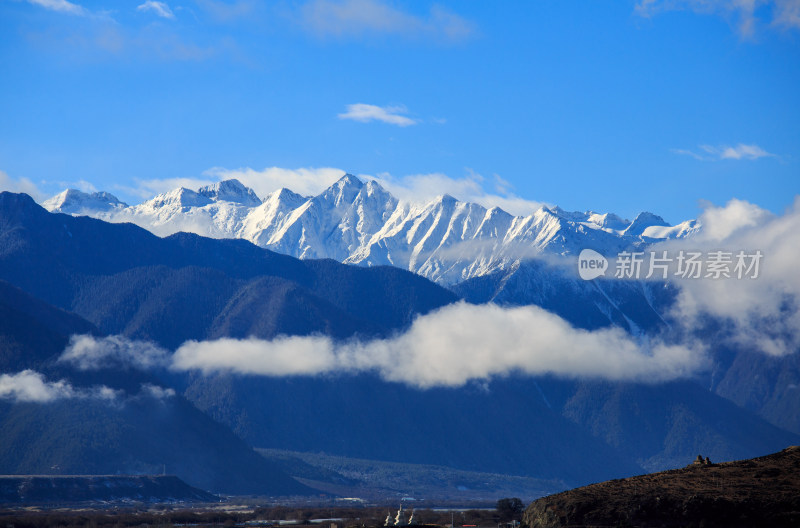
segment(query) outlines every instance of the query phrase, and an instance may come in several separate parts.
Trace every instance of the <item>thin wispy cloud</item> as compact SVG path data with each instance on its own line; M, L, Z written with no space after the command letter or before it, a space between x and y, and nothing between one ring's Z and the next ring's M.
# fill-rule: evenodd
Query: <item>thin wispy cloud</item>
M37 186L33 182L26 178L13 178L0 169L0 192L7 191L17 193L25 193L33 197L37 202L48 198L45 194L41 192Z
M784 29L800 29L800 0L776 0L773 13L772 25Z
M729 146L717 148L709 146L704 146L703 149L713 155L717 155L721 159L729 159L740 160L738 159L754 160L765 157L774 157L775 155L766 151L757 145L751 145L739 144L733 147Z
M29 3L40 6L53 11L74 15L84 16L88 14L88 12L84 7L66 0L27 0Z
M753 37L761 25L776 27L784 29L800 29L800 0L640 0L635 7L635 11L638 15L648 18L670 11L690 11L699 14L719 16L725 19L735 27L740 36L747 38Z
M720 146L700 145L697 150L679 149L672 149L672 153L689 156L701 161L743 160L748 160L752 161L768 157L777 157L777 155L769 152L757 145L753 144L740 144L734 146L724 145Z
M52 10L82 16L86 24L74 24L64 21L59 31L38 32L32 35L38 44L55 54L60 54L65 62L88 56L105 60L134 56L148 60L175 61L203 61L221 56L238 58L241 53L234 38L228 37L210 38L205 35L190 34L178 28L161 24L128 24L122 14L117 18L113 11L90 10L82 6L63 0L26 0ZM173 10L166 2L155 0L139 0L135 9L138 13L149 14L164 20L175 20L177 8Z
M423 16L404 11L383 0L310 0L300 10L300 21L307 31L321 38L332 37L357 37L369 35L378 36L382 35L397 36L407 38L425 38L453 42L464 40L475 34L475 27L473 23L454 13L440 6L434 6Z
M407 109L402 105L380 107L375 105L360 103L347 105L344 113L338 114L338 118L344 120L351 120L366 123L376 121L403 127L410 126L418 123L418 121L407 116Z
M166 3L160 1L148 0L136 7L138 11L147 12L151 12L162 18L171 19L175 19L174 13Z

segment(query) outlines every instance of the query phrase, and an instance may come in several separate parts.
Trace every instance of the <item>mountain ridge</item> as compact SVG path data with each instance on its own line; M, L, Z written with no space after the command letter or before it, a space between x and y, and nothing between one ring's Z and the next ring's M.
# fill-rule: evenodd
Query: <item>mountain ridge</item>
M128 368L93 371L76 370L58 360L72 335L98 332L96 327L78 316L50 305L0 280L0 474L156 474L166 467L192 485L222 493L249 493L282 495L315 493L285 474L277 467L258 455L235 434L209 417L172 389L164 386L153 374Z
M131 222L162 236L185 230L214 238L243 238L259 246L299 258L331 258L341 262L366 266L390 265L414 272L441 284L448 285L503 269L532 256L577 254L584 247L602 250L609 254L670 238L690 236L701 228L693 219L671 226L654 213L642 212L631 222L611 213L569 212L557 207L544 206L525 216L514 216L499 208L461 201L446 194L420 204L398 200L375 180L364 182L351 174L346 175L316 196L302 196L284 188L274 191L262 199L236 179L222 181L195 191L181 188L166 192L136 206L110 205L85 192L83 204L77 205L80 191L71 190L72 205L64 206L58 195L42 204L51 212L87 215L113 222Z

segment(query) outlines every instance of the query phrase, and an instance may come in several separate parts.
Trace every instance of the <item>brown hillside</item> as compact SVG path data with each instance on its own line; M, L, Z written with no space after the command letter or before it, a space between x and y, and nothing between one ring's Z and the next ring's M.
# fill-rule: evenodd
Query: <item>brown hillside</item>
M793 446L774 454L748 460L716 464L693 463L684 468L595 484L542 498L532 503L525 512L523 522L531 528L628 526L635 527L723 527L728 528L765 526L774 527L800 527L800 446Z

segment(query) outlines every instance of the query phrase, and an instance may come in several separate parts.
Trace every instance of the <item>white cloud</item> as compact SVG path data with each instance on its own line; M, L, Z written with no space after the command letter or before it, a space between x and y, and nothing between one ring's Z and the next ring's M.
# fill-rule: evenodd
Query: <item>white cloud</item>
M64 380L53 382L47 382L42 374L31 370L25 370L15 374L0 374L0 399L12 400L16 402L27 402L46 403L62 399L81 398L92 398L110 401L114 400L119 396L119 392L104 386L96 386L90 389L76 389L70 384Z
M89 335L77 335L72 337L67 347L59 358L58 362L69 363L81 370L93 370L124 366L132 366L144 370L166 366L168 362L167 352L153 344L141 341L133 341L121 336L96 337Z
M775 215L745 201L732 200L723 207L708 206L699 219L702 229L697 235L684 240L671 241L652 247L654 251L666 250L673 255L682 249L701 252L722 251L730 253L735 264L738 251L750 256L761 251L757 279L749 276L714 279L705 276L695 279L681 279L676 282L680 289L675 314L685 327L691 330L697 328L703 320L702 316L709 315L727 323L733 343L774 355L800 352L800 275L797 271L800 253L800 195L784 215Z
M26 178L15 179L10 177L8 174L1 170L0 171L0 192L5 191L17 193L25 193L29 195L39 202L47 198L47 196L39 190L35 184Z
M707 152L713 155L717 155L721 159L732 159L737 160L741 159L754 160L764 157L774 157L775 155L768 152L756 145L751 145L739 144L734 147L728 146L720 147L716 148L708 146L701 147Z
M28 2L54 11L75 15L83 16L88 14L87 10L81 6L65 0L28 0Z
M175 15L167 4L160 1L148 0L136 7L138 11L151 11L161 18L174 19Z
M720 146L702 145L698 147L701 152L697 152L686 149L673 149L672 152L681 155L687 155L701 161L743 160L755 160L766 157L777 157L776 155L768 152L758 145L752 144L744 144L740 143L735 146L724 145Z
M338 367L332 341L326 337L291 337L278 337L270 342L254 339L224 339L203 342L191 341L184 343L175 353L173 360L173 368L180 370L199 370L207 374L211 372L227 372L275 376L315 374L333 371Z
M475 34L474 24L458 15L438 6L433 6L425 17L403 11L382 0L310 0L300 10L300 21L307 31L319 37L359 37L367 35L390 35L408 38L428 38L451 42L458 42L466 39Z
M62 398L74 397L74 390L69 384L62 380L57 382L46 382L44 378L40 373L29 370L25 370L16 374L0 374L0 398L13 400L19 402L47 402Z
M374 105L359 103L347 105L346 112L338 114L338 119L349 120L364 122L378 121L403 127L414 125L417 121L401 114L406 114L408 110L403 106L391 106L381 107Z
M326 337L282 337L271 341L223 339L215 341L185 343L175 353L172 364L174 369L273 376L376 372L385 379L422 388L438 386L460 386L472 380L485 380L518 372L531 375L548 374L572 378L594 378L655 382L689 376L705 367L707 359L703 352L683 346L660 343L640 345L618 328L587 331L574 328L557 316L535 306L504 308L494 305L471 305L459 302L418 318L407 332L389 339L358 342L335 343Z
M756 205L742 200L732 199L723 207L717 207L709 203L705 204L704 210L699 219L703 229L688 243L694 244L700 241L715 244L721 243L742 229L762 225L772 219L774 215Z
M635 7L635 12L641 16L649 18L664 12L675 11L690 11L701 14L720 16L727 20L734 25L741 36L747 38L753 37L757 31L761 22L766 21L772 26L787 29L795 29L800 28L800 0L640 0Z
M141 386L141 393L152 398L161 400L177 396L175 390L171 388L167 388L147 383Z

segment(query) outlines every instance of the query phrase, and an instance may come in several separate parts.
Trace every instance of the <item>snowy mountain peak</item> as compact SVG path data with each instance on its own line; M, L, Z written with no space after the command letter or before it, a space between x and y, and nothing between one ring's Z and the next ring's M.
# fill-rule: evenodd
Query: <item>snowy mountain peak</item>
M659 240L690 236L700 228L695 221L689 221L672 228L661 218L651 213L640 213L632 223L610 213L572 212L556 207L543 206L528 216L514 216L497 207L487 208L480 204L460 201L447 193L425 203L401 202L374 180L363 182L353 174L346 174L317 196L305 197L286 189L279 189L259 200L253 191L236 180L228 180L193 191L181 188L164 193L140 205L131 207L109 205L115 198L97 193L93 196L102 203L87 201L87 194L68 191L48 201L53 211L74 199L97 206L94 212L83 207L81 214L93 214L106 220L135 223L163 236L183 230L218 238L242 238L268 249L300 258L331 258L347 263L370 266L391 265L411 271L443 284L453 284L467 279L518 266L521 261L542 254L575 255L588 246L609 255L631 248L640 248Z
M632 223L623 231L623 235L634 236L641 236L647 228L654 226L669 227L670 225L664 219L659 216L649 212L641 212L636 217Z
M182 208L197 207L202 207L212 203L211 199L187 188L181 187L158 195L152 199L140 205L141 208L155 210L169 206Z
M436 202L447 206L451 206L457 203L458 201L456 198L449 194L444 194L437 197L435 201Z
M99 192L87 193L74 189L68 189L42 203L43 207L52 212L58 212L70 214L90 214L97 211L109 211L118 208L124 208L128 206L112 194L105 192Z
M340 195L350 195L357 194L365 184L360 179L353 175L348 173L331 185L323 194L333 193Z
M376 195L383 196L391 196L389 192L384 189L376 180L371 180L366 183L365 187L367 195L370 196Z
M254 191L244 185L236 179L229 179L210 185L202 187L198 190L198 194L215 201L225 201L237 203L250 207L254 207L260 205L262 201L258 197Z
M337 208L341 206L352 202L359 193L364 185L362 181L353 175L348 173L341 178L324 191L321 195L317 196L315 200L319 202L326 202L331 204Z
M295 203L299 205L301 203L307 201L307 198L286 188L282 188L272 192L266 196L262 203L270 201L277 203Z
M532 216L537 217L549 217L576 222L584 220L582 213L573 212L569 212L557 206L552 207L542 206L541 208L534 212Z
M674 226L665 226L655 225L645 228L641 236L646 239L669 239L684 238L692 235L698 232L701 227L700 223L696 220L688 220Z
M601 228L616 231L624 231L631 223L630 221L622 218L615 214L611 213L599 214L600 213L587 212L587 221Z
M359 188L364 185L362 181L357 177L349 173L347 173L339 179L333 186L341 187L352 186Z

